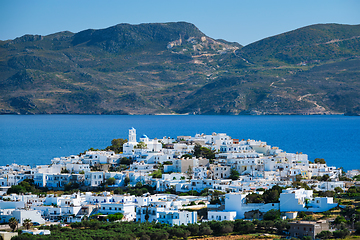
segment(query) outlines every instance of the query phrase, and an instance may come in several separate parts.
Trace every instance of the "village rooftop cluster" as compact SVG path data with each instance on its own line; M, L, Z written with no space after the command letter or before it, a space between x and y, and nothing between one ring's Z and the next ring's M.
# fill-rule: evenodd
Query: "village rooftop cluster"
M277 147L272 147L265 142L253 140L234 139L224 133L198 134L194 136L179 136L175 138L150 139L145 134L138 139L134 128L130 128L128 141L123 144L123 152L117 154L113 151L87 151L83 154L52 159L50 165L40 165L33 167L14 164L0 167L0 186L2 198L0 202L0 222L5 223L14 216L21 225L25 219L31 219L33 223L43 224L47 222L57 222L68 223L81 221L90 217L120 213L124 216L121 221L136 221L140 222L151 221L176 225L195 223L199 221L246 219L254 219L254 213L263 214L273 209L281 212L284 218L294 219L298 211L324 212L337 206L332 197L313 197L313 191L332 191L339 188L343 190L348 189L347 183L338 179L342 174L341 169L329 166L323 162L311 163L305 153L287 153ZM82 189L89 190L66 195L49 194L40 196L33 194L7 194L8 189L17 184L31 178L37 187L55 190L63 190L65 186L75 183ZM275 186L285 187L277 201L269 203L249 203L246 196L253 193L261 194ZM140 185L153 187L155 194L146 193L140 196L125 194L113 194L109 191L93 192L106 184L107 189L115 189ZM288 187L297 179L302 179L312 190ZM190 191L209 191L209 196L183 196ZM200 218L194 210L200 207L207 207L207 216ZM360 173L357 171L348 171L349 178ZM206 158L206 151L214 156L213 159ZM124 161L128 161L128 166L124 167ZM196 150L201 156L196 157ZM327 181L320 181L323 177Z

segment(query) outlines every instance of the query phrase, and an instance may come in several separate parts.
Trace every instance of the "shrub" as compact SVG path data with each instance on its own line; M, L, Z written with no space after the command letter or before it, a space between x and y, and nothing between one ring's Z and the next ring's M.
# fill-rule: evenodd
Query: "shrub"
M280 219L280 211L278 210L273 209L271 210L270 210L264 214L263 219L265 220L269 220L273 221L279 219Z
M332 233L329 231L324 231L320 232L320 233L316 235L316 238L324 239L328 239L332 237Z

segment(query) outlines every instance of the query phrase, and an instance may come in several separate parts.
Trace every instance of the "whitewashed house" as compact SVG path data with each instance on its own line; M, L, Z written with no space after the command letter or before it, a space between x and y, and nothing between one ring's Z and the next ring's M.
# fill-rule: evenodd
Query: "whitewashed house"
M104 172L100 171L96 171L92 172L92 171L90 172L86 172L85 175L85 180L84 182L85 186L97 187L101 185L105 180L104 178L105 176Z
M245 217L245 213L248 212L252 211L257 210L263 213L273 209L278 210L279 208L279 203L246 203L246 195L248 194L236 193L227 193L229 194L225 194L225 211L230 212L236 212L236 219L242 219Z
M123 220L128 221L132 221L136 219L135 206L133 203L115 203L112 202L108 203L103 203L99 204L99 206L98 213L105 214L107 214L122 213L124 216Z
M187 211L183 211L168 209L158 209L158 217L157 222L163 223L164 224L168 224L171 226L178 225L182 225L193 224L197 223L197 213L196 211L192 212Z
M325 197L319 197L313 198L313 190L307 190L300 188L302 189L285 189L280 195L280 211L284 212L295 211L302 211L319 212L323 212L331 209L337 206L338 204L333 202L333 198Z

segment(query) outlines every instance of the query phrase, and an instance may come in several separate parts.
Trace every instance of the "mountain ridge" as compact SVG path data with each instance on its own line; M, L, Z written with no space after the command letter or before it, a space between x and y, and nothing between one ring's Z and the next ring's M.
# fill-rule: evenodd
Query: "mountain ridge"
M25 35L14 40L0 41L0 114L234 114L343 114L356 115L360 113L359 57L360 53L360 25L320 24L312 25L263 39L245 46L220 39L216 40L205 35L194 24L182 22L129 25L120 24L104 29L89 29L75 33L64 31L45 36L35 35Z

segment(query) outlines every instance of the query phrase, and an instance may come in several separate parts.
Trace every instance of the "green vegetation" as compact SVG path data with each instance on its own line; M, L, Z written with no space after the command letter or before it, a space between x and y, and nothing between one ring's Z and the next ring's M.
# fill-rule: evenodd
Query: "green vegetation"
M352 178L356 181L360 181L360 175L357 175Z
M23 221L23 225L28 231L30 228L33 224L31 219L24 219Z
M108 178L105 183L108 185L114 185L116 181L115 178L111 177L112 178Z
M348 190L347 193L348 196L351 197L360 197L360 187L351 186Z
M322 158L316 158L315 160L314 158L314 163L326 164L326 161Z
M18 223L17 219L16 219L13 217L9 219L8 224L12 230L14 232L17 227L18 227Z
M194 156L198 158L200 157L205 158L210 160L215 158L215 151L213 150L211 150L205 147L203 147L199 144L196 143L194 147Z
M115 152L117 154L121 153L122 151L123 153L123 144L127 142L129 140L120 138L118 139L113 139L111 142L111 146L106 147L105 150L111 150Z
M252 193L247 195L246 198L247 203L278 203L279 201L280 193L282 192L282 188L276 185L271 188L272 189L266 190L265 190L263 194Z
M67 174L65 173L70 173L70 171L65 168L66 169L62 169L61 171L62 175L64 173Z
M112 222L120 220L124 217L122 213L119 212L117 213L106 215L104 215L100 213L89 216L90 219L102 221L106 222L107 221ZM73 222L72 227L75 228L79 225L83 225L80 223L74 223Z
M7 194L15 193L18 194L23 194L31 192L31 193L36 194L38 194L44 192L40 190L34 185L34 181L31 179L25 179L17 185L13 185L8 189ZM45 188L44 190L46 190Z
M77 182L70 182L66 184L65 183L64 190L64 191L69 192L77 192L79 190L80 186L81 185Z
M30 235L22 234L13 238L13 240L34 239L123 239L130 240L141 239L141 240L148 239L162 240L171 239L187 239L190 237L213 236L227 236L230 234L242 234L263 233L277 233L281 234L289 228L289 226L286 221L279 220L271 221L266 220L260 221L259 220L249 221L238 220L232 221L212 221L196 224L191 224L171 227L167 225L157 223L117 222L106 222L106 219L98 218L105 221L91 220L73 223L68 227L60 227L60 225L42 226L41 229L47 229L51 230L51 235ZM98 217L94 216L95 220Z
M159 169L150 174L150 176L152 176L154 178L162 178L162 174L163 174L161 170Z
M99 30L87 30L77 33L61 32L46 36L27 35L8 41L0 41L0 72L1 113L40 114L45 113L127 114L184 113L209 114L253 114L257 112L268 114L304 114L345 113L349 115L360 115L359 52L360 25L320 24L309 26L261 40L243 47L237 43L210 39L192 24L184 22L133 25L123 24ZM107 149L122 152L121 142L113 144Z
M129 159L125 157L124 157L120 160L120 164L127 165L131 165L132 164L132 160Z
M147 145L143 142L139 142L136 146L133 147L136 149L146 149Z
M229 179L236 180L239 178L240 174L239 172L232 168L231 169Z
M129 187L121 188L119 187L114 189L114 194L125 194L127 193L131 195L140 196L146 193L154 194L155 192L156 187L152 187L148 185L144 185L140 182L139 182L133 187Z
M186 159L187 158L192 159L193 156L190 154L185 154L181 156L181 158L185 158Z

